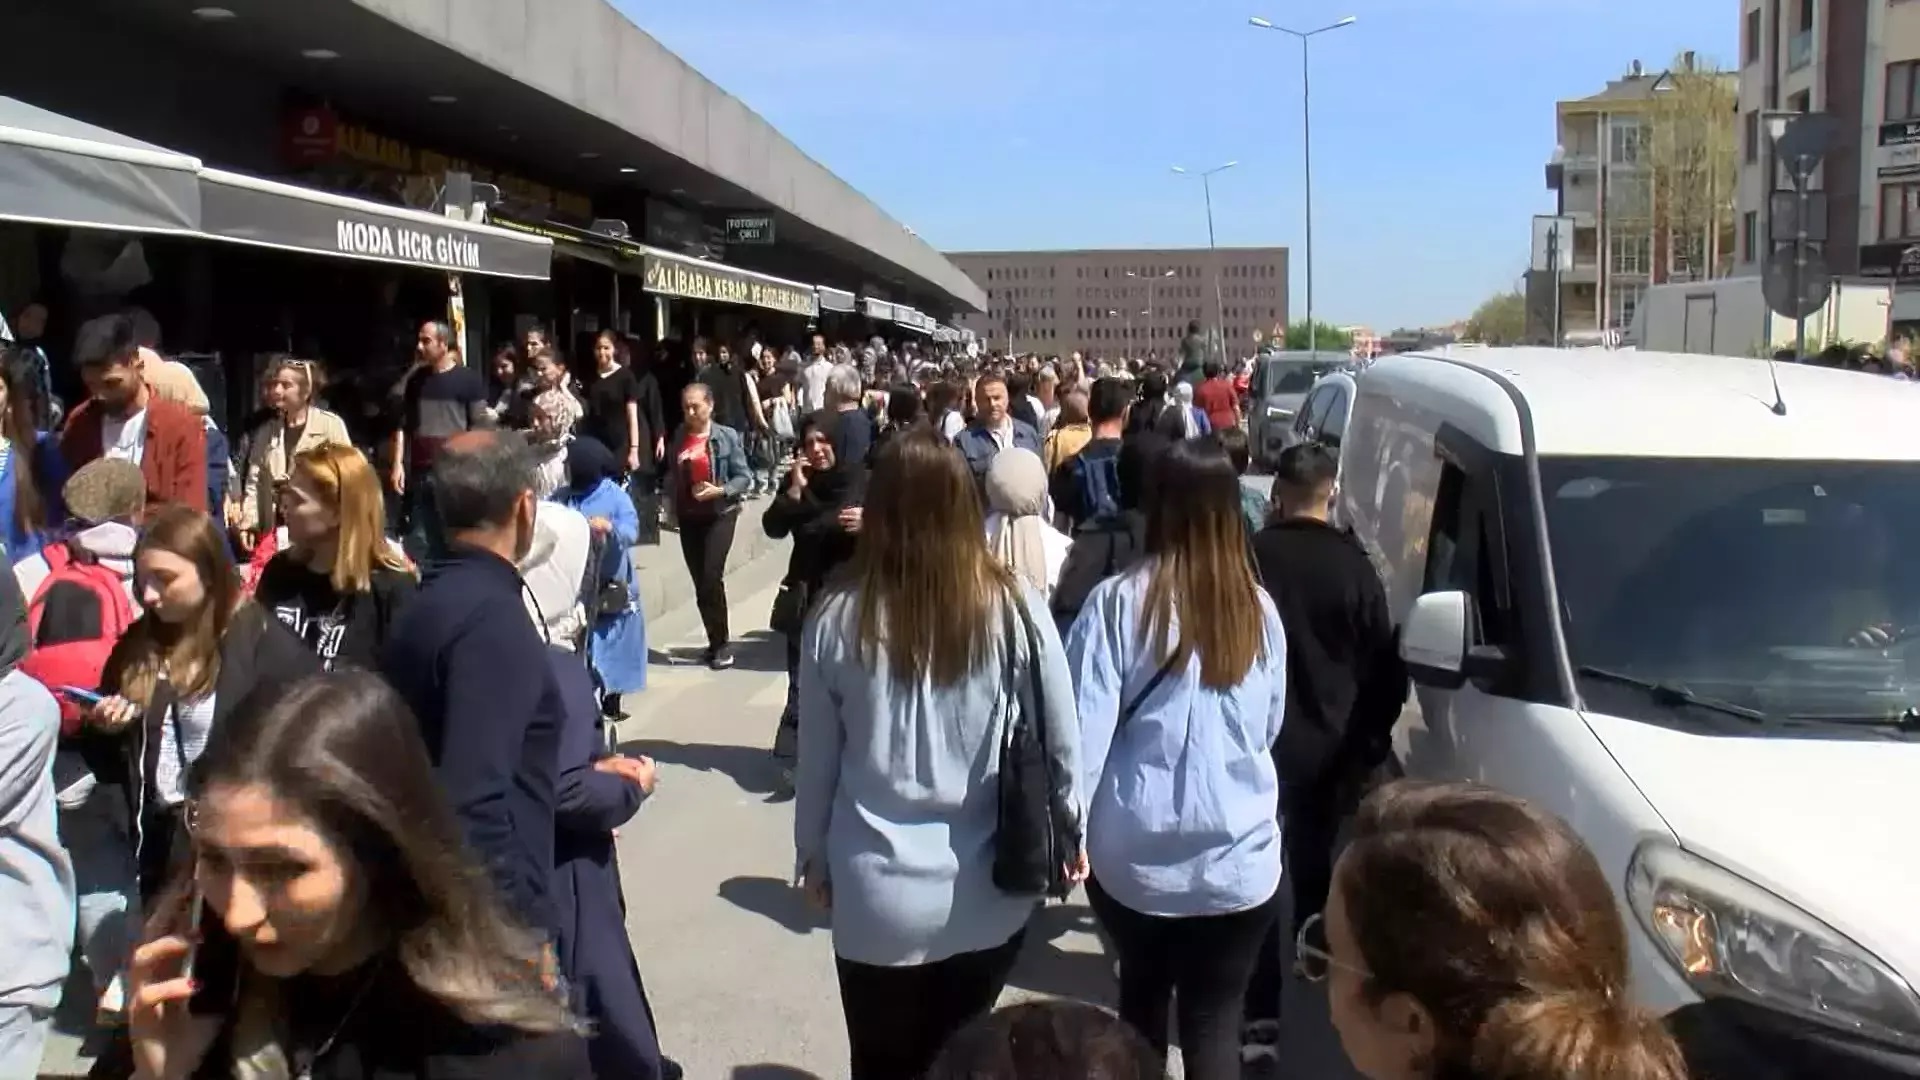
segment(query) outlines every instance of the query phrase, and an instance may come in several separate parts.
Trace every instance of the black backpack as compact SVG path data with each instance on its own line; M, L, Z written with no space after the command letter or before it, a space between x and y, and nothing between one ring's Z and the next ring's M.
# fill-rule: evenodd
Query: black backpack
M1077 530L1053 593L1050 607L1062 637L1067 634L1093 590L1102 582L1128 570L1145 555L1145 522L1138 514L1121 513L1090 521Z

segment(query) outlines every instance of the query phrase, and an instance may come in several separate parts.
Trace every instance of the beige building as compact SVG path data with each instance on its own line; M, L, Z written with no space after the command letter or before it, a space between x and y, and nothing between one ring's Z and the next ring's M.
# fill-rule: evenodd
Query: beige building
M1823 111L1840 119L1841 141L1812 180L1826 202L1827 262L1837 275L1914 279L1896 298L1896 320L1920 320L1920 0L1741 0L1739 95L1742 164L1738 198L1741 272L1758 273L1769 250L1766 207L1771 159L1765 113ZM1791 179L1776 170L1773 190L1791 189Z
M1649 114L1652 101L1671 84L1671 72L1634 61L1625 74L1594 95L1556 103L1556 153L1547 170L1549 189L1556 193L1559 214L1572 219L1573 268L1560 276L1559 308L1562 333L1576 337L1606 331L1624 331L1630 324L1649 284L1711 276L1732 263L1721 251L1690 251L1668 242L1656 219ZM1530 296L1544 288L1544 298L1529 304L1530 319L1551 307L1552 285L1531 274ZM1680 63L1694 63L1690 53Z
M973 330L989 347L1012 351L1063 354L1078 350L1096 357L1167 355L1175 350L1190 321L1197 321L1210 333L1216 322L1215 272L1219 287L1218 303L1230 355L1254 352L1257 334L1262 341L1283 330L1288 317L1288 248L1165 249L947 253L947 258L987 293L987 312L962 316L957 325Z

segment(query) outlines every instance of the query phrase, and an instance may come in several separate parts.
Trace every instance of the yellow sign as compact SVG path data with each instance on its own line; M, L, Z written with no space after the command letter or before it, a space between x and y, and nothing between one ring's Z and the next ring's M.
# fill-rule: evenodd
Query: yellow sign
M428 177L437 182L448 171L469 173L475 181L496 184L506 196L516 200L551 207L560 215L585 220L593 218L591 202L585 195L553 189L546 185L433 150L418 149L404 142L342 120L334 127L333 152L339 157L405 174Z
M816 294L810 288L761 280L722 267L685 262L649 254L644 265L644 289L650 292L699 300L754 306L805 316L817 315Z

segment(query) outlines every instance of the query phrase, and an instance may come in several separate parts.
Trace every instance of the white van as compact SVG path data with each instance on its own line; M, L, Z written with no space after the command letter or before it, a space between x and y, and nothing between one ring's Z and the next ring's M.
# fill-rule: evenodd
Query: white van
M1478 781L1532 799L1566 819L1595 851L1627 916L1637 996L1654 1008L1731 1024L1750 1045L1821 1053L1821 1076L1920 1075L1920 688L1920 385L1801 365L1778 365L1779 408L1767 363L1748 359L1541 349L1476 349L1383 357L1361 375L1342 447L1341 510L1380 568L1417 690L1395 738L1409 775Z

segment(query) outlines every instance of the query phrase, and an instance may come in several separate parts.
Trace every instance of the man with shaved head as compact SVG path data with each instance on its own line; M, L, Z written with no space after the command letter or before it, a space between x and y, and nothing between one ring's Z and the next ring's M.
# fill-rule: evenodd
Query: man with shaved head
M554 808L562 697L546 660L546 647L522 604L525 587L517 567L532 546L535 526L536 460L518 432L486 430L452 435L439 445L430 476L434 507L447 542L444 555L427 566L419 591L398 618L378 664L383 675L408 703L417 719L443 789L465 828L470 847L485 865L506 901L529 926L552 935L559 925L550 890L555 831Z

